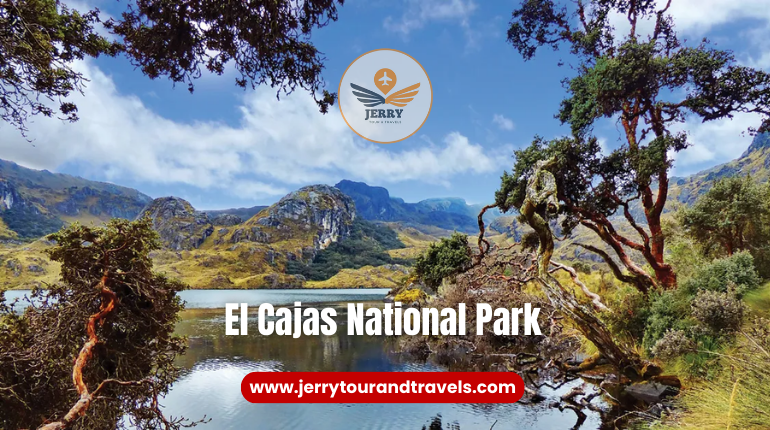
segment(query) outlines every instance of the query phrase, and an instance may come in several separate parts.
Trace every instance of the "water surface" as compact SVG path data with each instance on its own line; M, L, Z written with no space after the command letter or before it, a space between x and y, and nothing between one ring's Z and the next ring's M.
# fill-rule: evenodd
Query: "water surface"
M213 421L203 429L307 429L330 430L356 429L373 430L419 430L440 419L444 429L474 430L505 429L568 429L575 424L575 412L548 408L546 401L538 405L510 404L483 405L479 404L251 404L245 401L240 392L240 382L246 374L255 371L335 371L340 372L363 371L448 371L446 367L431 361L415 361L394 353L393 339L383 336L347 336L346 307L349 302L381 301L388 290L288 290L228 292L199 290L185 292L189 309L193 304L199 308L185 311L176 332L190 337L189 351L177 362L186 372L175 384L164 402L167 412L196 419L205 414ZM261 336L256 328L257 315L250 315L249 336L224 336L224 308L227 301L247 302L252 312L263 302L279 305L301 301L303 305L337 308L337 332L331 336ZM584 424L583 429L597 429L600 424L598 417L593 416ZM541 393L547 396L559 396L571 387L565 387L557 392L546 390Z
M418 361L394 353L393 339L385 336L347 336L347 302L365 302L371 305L380 305L388 289L339 289L335 290L191 290L182 292L181 296L187 303L176 329L177 333L189 337L189 350L176 362L184 371L162 403L166 414L196 419L206 416L212 421L197 428L214 430L247 429L283 430L297 429L332 430L362 429L367 430L418 430L422 429L483 430L520 429L544 430L567 429L575 424L575 412L549 408L550 398L560 396L572 387L568 385L557 391L544 389L540 392L549 399L537 405L509 404L252 404L243 399L239 385L244 376L253 371L374 371L395 372L451 370L430 360ZM249 336L225 336L225 303L247 303L254 313L260 304L291 305L296 301L318 308L331 306L337 309L337 332L330 336L261 336L257 329L256 313L249 315ZM599 416L591 415L581 429L597 429L600 425ZM29 291L8 291L5 296L10 300L23 296Z

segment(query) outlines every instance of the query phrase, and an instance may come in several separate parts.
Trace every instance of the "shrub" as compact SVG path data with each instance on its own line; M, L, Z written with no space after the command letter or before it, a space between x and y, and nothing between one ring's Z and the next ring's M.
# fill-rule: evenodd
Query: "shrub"
M591 264L585 261L581 260L576 260L572 265L573 268L577 271L581 273L587 274L591 274L592 270L592 268Z
M466 235L455 232L450 238L442 238L440 242L431 244L427 250L415 260L414 271L417 277L427 286L435 289L439 286L444 278L458 274L470 267L471 261L471 252Z
M738 330L742 323L745 310L745 305L733 295L729 293L722 293L714 291L700 291L693 300L692 305L692 316L713 334L727 334L732 333Z
M680 291L665 291L661 293L651 293L650 302L650 308L643 339L643 346L649 350L664 336L666 332L673 329L678 330L688 330L693 324L689 317L690 313L689 296Z
M680 330L668 330L661 339L657 341L650 351L655 356L664 360L669 360L674 358L696 350L696 345L694 341L688 337L684 331Z
M682 289L691 295L695 295L699 289L722 292L727 292L730 286L734 286L736 295L741 298L746 292L754 290L760 286L761 280L755 269L754 260L751 254L747 252L740 252L728 257L717 259L701 268L695 275L682 283Z
M20 239L36 239L57 231L65 224L62 221L55 217L48 215L42 213L32 207L22 206L14 206L13 208L4 211L0 211L0 216L9 229L17 233Z
M427 298L427 294L419 289L408 289L400 292L395 296L394 301L403 303L410 304L414 302L421 302Z

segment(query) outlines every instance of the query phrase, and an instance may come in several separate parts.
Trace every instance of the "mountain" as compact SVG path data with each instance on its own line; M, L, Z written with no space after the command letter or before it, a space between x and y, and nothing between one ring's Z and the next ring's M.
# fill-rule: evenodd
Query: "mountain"
M478 224L477 217L483 205L470 205L462 198L433 198L414 203L406 203L403 199L391 197L387 189L376 186L371 186L365 183L343 180L334 186L354 200L358 213L362 218L373 221L398 222L418 228L422 226L431 226L446 230L450 233L455 230L471 234L478 233ZM500 215L497 210L486 213L485 221L489 222Z
M294 191L242 223L232 214L222 214L212 217L208 213L195 210L189 202L175 197L155 198L138 217L148 216L152 219L154 229L159 233L164 249L153 255L157 270L173 275L198 288L299 288L306 284L303 276L285 274L287 262L311 262L316 254L333 243L344 240L349 236L356 213L352 199L337 189L326 185L312 185Z
M218 210L206 210L205 212L211 217L226 216L228 215L236 217L242 220L246 220L252 217L264 209L268 208L268 206L252 206L254 207L242 208L237 208Z
M152 199L136 190L108 183L92 181L68 175L29 169L8 161L0 160L0 240L37 238L57 230L65 224L76 221L100 223L114 217L129 219L133 219Z
M398 263L411 256L409 249L424 248L427 244L423 237L414 237L407 246L398 239L403 236L388 227L360 219L357 215L353 200L338 189L327 185L311 185L293 192L244 221L235 215L227 213L211 214L197 210L187 201L177 197L162 197L150 201L137 217L149 217L162 242L163 248L153 252L151 256L157 271L179 279L195 288L341 288L373 287L392 288L406 274L406 268ZM30 243L0 247L0 290L8 288L26 288L46 282L55 282L60 267L46 258L45 251L51 244L41 239ZM306 279L303 273L312 274L312 280Z
M715 181L724 177L739 175L740 176L750 175L755 180L759 182L767 182L770 178L770 132L756 135L747 150L737 159L697 173L685 178L672 178L669 196L669 201L676 201L688 205L694 203L697 198L709 190Z

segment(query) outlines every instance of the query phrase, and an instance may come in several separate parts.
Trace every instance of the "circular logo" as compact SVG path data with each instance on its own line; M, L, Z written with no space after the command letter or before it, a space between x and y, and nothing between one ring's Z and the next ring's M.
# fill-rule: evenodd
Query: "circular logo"
M378 143L394 143L405 139L416 133L426 121L432 106L432 87L426 71L415 59L403 52L391 49L379 49L365 53L354 60L343 74L338 91L339 105L343 118L349 127L362 138Z

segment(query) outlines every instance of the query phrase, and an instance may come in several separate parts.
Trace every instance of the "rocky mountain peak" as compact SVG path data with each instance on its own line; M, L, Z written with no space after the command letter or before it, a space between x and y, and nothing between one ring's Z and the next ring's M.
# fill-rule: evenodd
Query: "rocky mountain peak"
M317 232L314 238L314 244L316 248L323 249L333 242L349 236L352 222L356 216L356 209L353 200L338 189L327 185L310 185L302 188L289 194L265 211L252 218L249 223L259 226L272 227L279 231L286 231L296 228L307 232L315 229Z
M137 218L148 217L152 218L154 230L159 233L164 246L174 250L189 250L199 247L214 230L213 226L206 213L197 211L193 207L188 201L177 197L163 197L155 199L146 207L142 211Z

